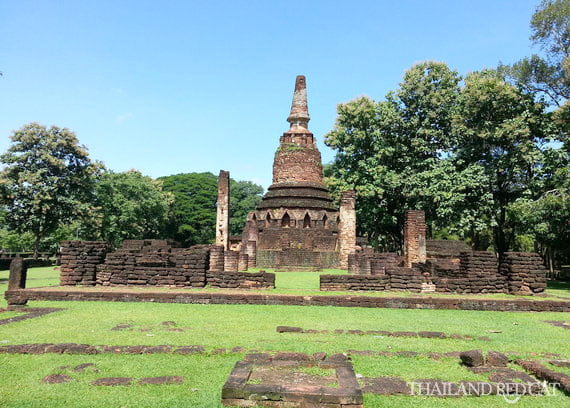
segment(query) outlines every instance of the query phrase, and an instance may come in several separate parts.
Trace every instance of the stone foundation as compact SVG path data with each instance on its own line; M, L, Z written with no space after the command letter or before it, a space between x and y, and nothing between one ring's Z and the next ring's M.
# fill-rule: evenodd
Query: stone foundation
M384 279L354 279L336 276L325 280L321 290L400 290L423 291L434 291L444 293L466 293L470 294L491 293L505 293L529 295L542 292L546 287L546 271L538 254L520 253L506 253L500 266L495 254L484 251L469 251L455 252L465 246L451 240L452 244L439 244L432 248L436 256L428 259L423 263L414 263L411 268L399 268L404 262L396 253L375 253L370 250L363 250L349 255L348 264L350 276L359 275L366 277L377 277L388 276L389 283ZM364 288L368 281L369 289Z
M398 267L386 270L385 274L371 275L320 275L320 291L383 291L387 290L421 292L423 278L421 273L417 269Z
M207 275L207 284L212 287L219 288L253 289L267 289L275 287L275 275L271 273L267 273L263 271L257 273L239 272L227 272L215 273L209 272Z
M5 298L9 305L24 305L29 301L101 301L206 304L245 304L268 305L327 306L381 308L474 310L520 312L570 312L570 301L561 301L518 299L506 299L437 297L388 297L360 296L353 294L349 296L317 295L282 295L267 293L263 294L253 293L221 293L198 291L137 291L133 289L126 289L122 291L95 290L91 288L83 288L75 290L60 290L34 288L28 289L9 290L5 292Z

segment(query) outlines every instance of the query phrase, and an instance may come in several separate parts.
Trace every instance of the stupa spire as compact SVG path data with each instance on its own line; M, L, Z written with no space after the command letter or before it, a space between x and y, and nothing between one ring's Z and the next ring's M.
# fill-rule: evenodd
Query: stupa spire
M287 120L290 124L290 128L292 129L300 127L307 129L310 118L308 111L306 84L306 79L304 75L298 75L296 78L295 87L290 114Z

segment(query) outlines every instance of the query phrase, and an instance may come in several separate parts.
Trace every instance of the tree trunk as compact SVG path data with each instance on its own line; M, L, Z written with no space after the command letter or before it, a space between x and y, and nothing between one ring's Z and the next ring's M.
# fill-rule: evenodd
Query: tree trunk
M39 257L39 249L41 241L41 237L40 235L36 235L35 237L34 244L34 256L33 254L34 259L38 259Z

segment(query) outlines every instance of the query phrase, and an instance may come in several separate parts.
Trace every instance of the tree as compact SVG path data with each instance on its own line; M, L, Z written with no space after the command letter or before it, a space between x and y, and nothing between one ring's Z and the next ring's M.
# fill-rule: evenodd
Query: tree
M230 180L230 233L233 235L238 235L242 233L248 213L256 208L262 198L263 192L263 188L259 185L253 183L249 181L240 181Z
M535 45L539 45L545 53L545 58L535 54L511 65L499 64L499 71L517 85L538 97L545 97L552 105L561 106L570 96L570 0L543 0L536 10L531 20L531 40Z
M534 102L531 96L504 81L493 71L485 71L468 75L458 101L458 108L454 121L454 130L458 142L454 152L459 169L464 171L475 167L483 172L486 189L491 195L491 200L481 208L481 216L489 219L493 228L495 248L499 254L507 251L513 244L516 230L514 220L508 216L508 207L522 197L532 197L534 183L540 173L543 160L543 153L540 146L547 141L551 127L544 110L544 105Z
M359 234L365 234L371 243L387 250L398 250L402 243L402 227L405 209L423 208L430 222L435 222L438 216L435 203L426 182L431 172L436 172L453 143L451 129L453 112L459 92L459 75L440 62L424 62L414 66L406 72L398 90L387 95L386 101L376 102L366 97L362 97L338 106L338 115L334 129L325 136L325 143L337 151L334 161L327 170L327 182L333 191L354 187L358 194L357 217ZM424 174L423 178L417 174Z
M212 242L215 236L217 187L217 177L210 172L203 173L190 173L173 175L159 178L163 183L163 189L174 196L173 209L166 230L166 236L186 245L191 245Z
M160 178L164 185L164 190L174 194L174 207L166 231L167 236L187 245L213 242L215 235L217 189L218 178L214 174L208 172L204 173L193 173L179 174ZM246 220L247 213L255 208L259 201L263 191L262 187L248 181L236 181L230 179L230 225L231 233L236 234L241 233Z
M94 204L96 209L90 218L96 218L95 223L98 227L98 237L117 247L125 239L138 239L159 238L168 219L170 208L173 202L173 196L163 191L162 182L154 180L135 170L125 172L117 173L110 171L103 174L98 180L95 186L95 199ZM82 231L84 235L88 233L88 228Z
M509 207L509 214L520 226L521 230L530 235L535 241L535 250L542 254L552 273L554 267L570 262L570 156L567 150L549 147L544 153L545 158L537 188L540 193L537 198L533 199L524 197L518 200Z
M29 232L34 236L33 250L37 256L42 240L57 229L60 224L70 222L85 210L85 204L91 200L94 176L100 167L90 161L86 147L80 146L74 133L67 129L53 126L48 128L37 123L31 123L14 132L11 137L11 145L6 153L0 156L0 160L5 166L0 175L0 197L7 210L7 222L10 228L22 233Z

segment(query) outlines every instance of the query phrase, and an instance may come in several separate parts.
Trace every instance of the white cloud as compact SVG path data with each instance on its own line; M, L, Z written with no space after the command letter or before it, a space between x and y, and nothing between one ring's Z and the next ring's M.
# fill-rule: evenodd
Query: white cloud
M128 120L132 119L134 116L133 114L129 112L130 113L120 114L115 117L115 123L119 124L123 123Z

